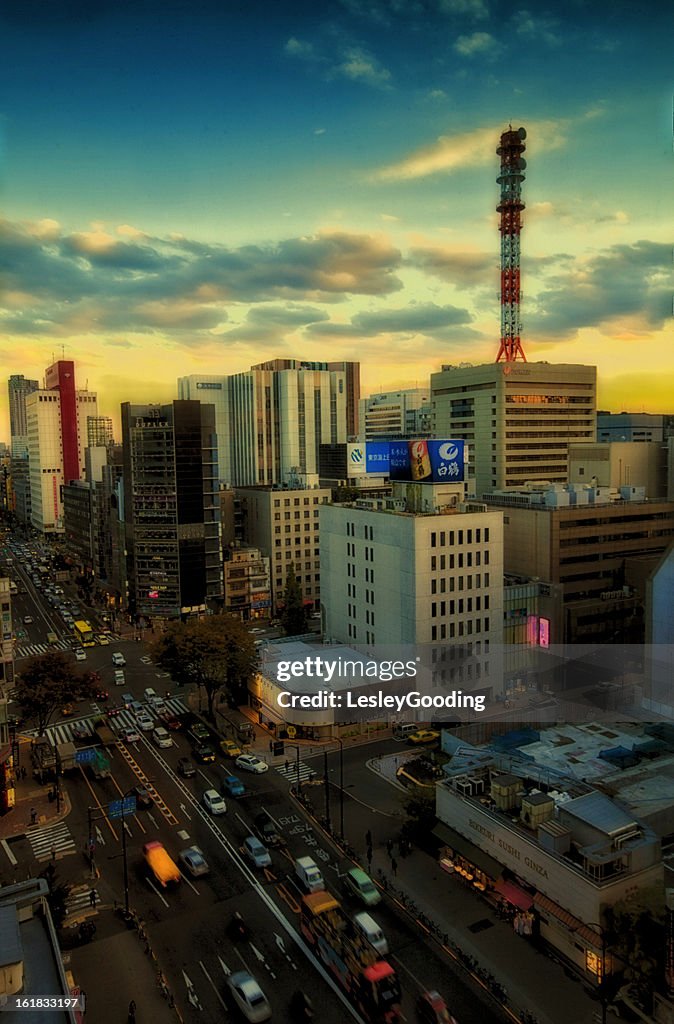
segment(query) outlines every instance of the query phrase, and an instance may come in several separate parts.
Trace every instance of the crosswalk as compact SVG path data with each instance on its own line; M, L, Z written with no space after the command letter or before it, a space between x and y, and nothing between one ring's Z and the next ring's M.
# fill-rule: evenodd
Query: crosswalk
M298 774L296 761L292 760L287 762L288 768L285 763L274 764L275 770L291 782L296 782ZM305 782L316 776L315 770L301 760L299 763L299 775L300 783Z
M46 728L46 734L52 746L63 743L71 742L75 739L85 739L89 736L95 736L94 723L95 719L100 717L103 712L94 710L93 716L89 716L68 722L62 722ZM114 731L118 732L122 727L131 727L136 725L136 717L129 709L124 709L116 715L109 718L108 723ZM167 698L164 703L174 715L183 715L189 710L180 698ZM159 720L159 716L156 710L149 704L143 704L144 709L153 720ZM30 736L35 733L25 733Z
M46 653L49 651L56 649L65 651L73 648L75 641L68 639L63 639L52 645L45 643L39 643L19 646L15 649L14 660L38 656Z
M80 885L72 889L65 902L65 916L66 920L72 923L72 919L91 914L95 909L100 899L98 892L88 886L84 886ZM91 893L92 891L96 893L95 902L92 902Z
M39 861L46 861L51 859L53 850L57 855L62 856L76 852L76 845L67 825L61 821L52 825L30 829L26 834L34 856Z

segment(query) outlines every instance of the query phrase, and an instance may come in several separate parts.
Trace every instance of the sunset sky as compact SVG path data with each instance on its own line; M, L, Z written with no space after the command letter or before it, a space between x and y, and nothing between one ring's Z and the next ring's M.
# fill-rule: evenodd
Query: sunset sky
M599 367L600 408L674 412L674 346L672 342L672 66L674 6L615 2L514 5L488 0L335 0L331 3L173 0L122 5L106 0L6 0L0 11L3 59L0 65L0 350L4 372L40 378L53 356L75 359L79 384L99 391L99 411L118 417L120 401L164 401L176 396L176 376L195 372L230 373L275 356L360 359L363 392L420 385L443 363L493 361L499 340L498 139L509 123L527 128L524 230L522 235L523 343L528 359L593 363ZM9 440L5 385L0 398L0 439Z

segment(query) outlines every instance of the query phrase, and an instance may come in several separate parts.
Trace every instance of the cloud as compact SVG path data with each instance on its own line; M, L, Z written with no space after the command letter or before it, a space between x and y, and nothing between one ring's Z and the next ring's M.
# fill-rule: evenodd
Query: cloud
M436 14L448 17L457 17L480 20L488 16L488 8L484 0L340 0L341 6L352 14L381 25L391 25L394 20L428 18Z
M494 163L494 141L504 129L503 124L492 124L472 131L449 136L440 136L435 142L421 148L399 161L376 170L370 177L371 182L403 181L422 178L439 173L450 173L457 170ZM527 131L529 136L536 139L536 145L548 152L563 147L566 143L567 133L573 122L569 119L527 122Z
M459 284L464 287L483 286L498 265L499 257L497 252L473 252L441 246L419 246L411 249L408 262L426 272L452 283Z
M516 34L526 40L538 43L542 42L552 48L559 47L562 43L562 37L558 30L560 25L555 19L535 16L525 9L516 13L513 19Z
M378 59L366 49L343 35L330 30L324 33L322 38L314 42L307 41L292 37L285 42L284 51L287 56L303 61L306 65L320 72L326 80L331 81L340 78L367 85L374 88L387 89L391 87L392 79L390 71L382 65Z
M472 322L473 318L467 310L449 305L439 306L433 303L413 303L403 308L386 308L358 313L352 317L349 323L332 322L315 324L308 328L307 334L329 337L374 338L381 335L398 335L430 334L434 336L445 328L457 328Z
M491 34L484 32L476 32L468 36L460 36L454 45L454 50L460 55L465 57L484 56L494 57L501 51L501 45Z
M284 325L290 327L296 327L328 320L330 316L325 312L314 307L289 305L287 306L258 306L251 309L247 315L247 321L251 323Z
M614 335L617 323L631 319L633 328L659 329L672 317L671 298L673 285L671 263L671 245L642 240L632 244L620 244L572 262L566 261L562 269L545 277L543 287L528 304L526 318L527 333L555 338L574 336L581 328L596 327Z
M369 85L376 87L388 87L391 82L391 74L387 69L381 66L377 60L359 48L353 48L346 53L342 62L333 68L333 74L338 74L355 81L362 81Z
M285 53L292 57L296 57L307 60L313 60L317 59L317 55L312 44L306 41L300 40L292 36L286 43L284 47Z

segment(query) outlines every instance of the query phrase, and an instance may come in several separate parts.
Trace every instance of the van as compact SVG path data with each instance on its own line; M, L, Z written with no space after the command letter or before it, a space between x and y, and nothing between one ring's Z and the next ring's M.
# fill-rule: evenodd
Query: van
M114 672L114 681L116 686L125 685L125 672L121 669L116 669Z
M156 746L160 748L168 748L173 746L173 741L165 728L159 726L154 728L152 734L152 738Z
M158 696L153 688L149 687L144 689L144 700L148 702L153 703L155 698Z
M177 866L172 860L161 842L157 841L152 841L143 845L142 850L148 867L161 887L165 888L172 883L178 883L182 876Z
M418 725L415 723L399 723L394 726L393 733L394 738L399 739L407 739L408 736L418 730Z
M295 862L295 874L305 889L310 893L325 890L325 883L321 872L314 860L309 856L297 858Z
M357 929L377 952L383 955L387 955L389 951L388 943L383 931L371 915L366 912L361 912L355 915L354 920Z
M381 894L370 877L361 868L355 868L346 873L345 882L351 893L363 902L366 906L373 906L381 901Z

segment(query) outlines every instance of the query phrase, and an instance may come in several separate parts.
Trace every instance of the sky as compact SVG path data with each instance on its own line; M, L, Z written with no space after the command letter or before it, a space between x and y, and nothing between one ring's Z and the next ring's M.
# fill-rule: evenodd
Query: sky
M522 343L528 359L597 364L600 408L674 413L672 321L672 89L673 5L605 0L522 5L491 0L334 0L330 2L171 0L123 5L105 0L4 0L0 13L0 357L4 371L41 379L52 358L75 359L78 385L98 391L100 412L119 420L119 402L158 402L177 397L176 377L190 373L234 373L272 357L361 360L362 393L425 385L442 364L493 362L499 345L498 140L509 124L527 129L522 248ZM9 440L6 388L0 388L0 439Z

